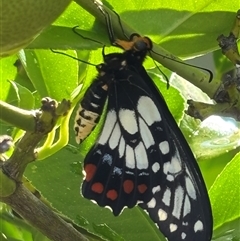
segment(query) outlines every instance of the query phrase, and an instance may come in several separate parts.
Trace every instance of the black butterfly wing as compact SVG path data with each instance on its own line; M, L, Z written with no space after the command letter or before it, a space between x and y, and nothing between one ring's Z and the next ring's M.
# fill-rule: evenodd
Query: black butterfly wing
M162 122L160 111L152 99L153 98L146 85L139 75L131 71L123 70L118 75L118 79L109 88L109 96L106 119L101 133L99 139L94 147L90 150L85 159L84 164L84 169L87 174L82 186L82 193L85 198L95 200L99 206L109 206L112 210L114 215L118 215L124 207L132 207L141 202L149 202L152 196L152 189L160 184L161 180L161 168L164 161L170 160L171 156L170 152L166 153L166 136L164 122Z
M213 226L211 207L206 188L200 170L189 146L171 114L163 98L148 75L143 67L138 69L139 72L155 97L160 104L163 121L167 125L168 133L168 142L172 143L170 151L172 155L171 162L164 162L161 177L161 183L158 188L155 189L151 201L146 204L140 204L140 207L146 210L150 217L157 225L162 232L170 241L175 240L179 240L190 241L194 240L199 241L207 241L211 240L212 234L212 224Z
M206 241L210 240L212 231L212 221L211 208L204 183L197 163L186 141L174 120L164 100L143 68L138 66L136 71L124 70L118 75L118 79L110 86L106 120L98 141L85 158L84 165L86 176L82 186L83 197L96 201L99 206L109 206L115 215L119 214L124 207L132 207L138 204L149 213L150 218L157 224L159 228L169 241L180 240L201 240Z

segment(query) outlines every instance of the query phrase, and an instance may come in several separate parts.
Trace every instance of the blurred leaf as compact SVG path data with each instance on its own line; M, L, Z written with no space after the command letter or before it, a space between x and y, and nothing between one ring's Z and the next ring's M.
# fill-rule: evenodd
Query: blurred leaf
M12 81L10 81L10 82L15 90L16 94L17 94L18 102L18 107L25 109L33 109L34 107L34 98L32 94L28 89L21 85Z
M214 236L212 240L213 241L224 241L228 240L235 241L239 241L240 239L240 230L239 228L240 224L240 220L239 218L229 222L226 222L221 226L215 230L214 231Z
M0 98L1 100L10 102L15 101L17 100L16 94L11 87L9 80L13 80L14 79L17 72L17 70L14 64L16 62L17 58L15 55L11 56L6 58L0 59L0 74L1 72L0 79Z
M217 178L214 183L209 192L212 205L214 220L215 228L216 228L227 222L240 217L239 201L240 195L240 164L239 166L240 160L240 153L238 153L232 160L230 163L228 163L224 169Z
M20 58L33 84L38 91L42 98L43 97L50 96L55 99L59 101L64 98L69 99L72 90L77 87L78 83L78 65L77 61L65 56L58 54L53 53L49 50L36 50L34 51L26 50L20 54ZM68 54L74 56L74 51L68 51Z
M168 85L164 82L162 82L163 78L163 77L159 75L159 71L158 69L154 69L154 75L151 69L149 73L149 74L152 79L158 88L160 93L161 93L165 100L170 111L173 115L177 123L178 122L179 123L183 116L183 113L185 105L185 101L179 91L172 86L168 89L167 86ZM158 74L155 73L157 72Z
M106 240L117 241L124 241L124 239L110 228L105 224L103 224L97 225L93 224L93 227L96 232L106 238L108 239Z
M216 116L212 115L203 121L199 124L198 128L196 128L191 138L190 143L195 154L198 160L205 160L214 158L232 150L236 149L240 147L239 139L240 131L240 123L235 120L235 119L227 117Z

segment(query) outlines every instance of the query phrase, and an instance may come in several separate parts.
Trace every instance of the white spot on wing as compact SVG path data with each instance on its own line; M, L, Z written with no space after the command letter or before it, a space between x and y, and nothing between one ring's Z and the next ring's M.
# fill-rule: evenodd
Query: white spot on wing
M110 167L111 166L113 161L112 156L108 154L104 154L102 158L102 163L105 164L107 163Z
M160 221L165 221L166 220L168 215L167 214L163 209L159 209L158 212L158 216Z
M97 109L99 105L94 103L90 103L92 107L96 109L96 107Z
M203 231L203 225L202 221L198 220L194 225L194 230L195 232L199 231Z
M157 162L156 162L152 165L152 169L154 173L157 173L159 171L160 167L159 163Z
M166 179L171 182L174 181L174 176L169 174L170 175L167 175Z
M181 212L183 205L184 191L182 187L180 186L178 186L175 191L174 196L174 204L172 214L174 216L178 219L180 219Z
M169 145L168 141L164 141L159 144L159 148L163 155L168 154L170 149L169 150Z
M181 164L181 160L179 155L177 151L176 153L172 158L170 162L168 162L164 163L163 167L163 171L166 175L169 174L169 173L174 175L175 176L180 173L182 169Z
M172 164L169 162L165 162L163 166L163 172L167 175L168 175L170 166Z
M165 205L168 206L170 205L171 196L171 192L169 188L167 188L164 193L162 200Z
M119 175L122 175L122 168L114 167L113 172L113 174L121 176Z
M109 111L106 117L105 123L103 129L101 133L101 135L98 141L99 144L105 145L107 142L113 129L117 119L116 112L114 110L110 110L112 111Z
M136 146L135 151L136 161L136 165L138 169L147 169L148 167L148 159L146 151L144 146L142 142L138 142L140 143Z
M191 205L188 195L186 195L185 198L183 212L183 217L184 217L188 214L190 213L191 209Z
M147 149L151 146L155 144L153 137L148 127L145 122L144 122L142 118L139 118L139 123L140 133L145 146Z
M118 123L117 122L113 131L109 140L109 146L112 150L116 148L118 146L119 142L119 141L121 134L120 128Z
M128 145L126 147L126 155L125 153L126 157L126 165L127 167L132 169L135 168L135 161L133 149Z
M183 241L186 237L186 233L182 232L181 237L181 238Z
M175 224L171 223L169 226L170 232L173 232L177 230L178 226Z
M182 168L181 167L181 160L179 155L176 155L172 157L171 161L170 170L169 170L172 174L176 174L180 172Z
M192 199L196 200L196 191L192 182L190 179L191 178L185 177L185 181L186 189L188 194Z
M123 157L125 150L125 144L126 146L125 141L123 137L123 135L120 140L119 149L119 158Z
M137 107L138 111L149 127L150 126L155 122L157 122L161 121L161 117L159 112L156 106L152 100L152 99L146 96L141 96L138 101Z
M119 120L123 128L130 134L135 134L138 130L137 122L136 121L136 117L134 111L127 109L120 109L119 112Z
M157 199L153 198L147 203L148 208L155 208L156 204L156 200Z
M152 188L152 193L154 194L160 191L161 189L161 187L159 185Z

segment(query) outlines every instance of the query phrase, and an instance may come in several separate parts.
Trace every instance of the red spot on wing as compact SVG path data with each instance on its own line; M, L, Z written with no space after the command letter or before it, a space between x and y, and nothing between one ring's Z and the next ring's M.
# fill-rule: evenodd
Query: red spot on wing
M123 184L123 188L124 192L128 194L132 192L134 188L134 184L133 181L129 180L125 180Z
M117 199L118 195L118 194L116 190L109 190L106 195L107 197L108 198L112 200L113 201Z
M145 184L141 184L139 185L138 186L138 191L142 194L147 190L147 186Z
M91 188L93 192L100 194L102 193L104 189L103 184L102 184L98 182L99 183L94 183Z
M85 181L86 180L88 182L92 179L96 171L97 167L93 164L87 164L84 168L84 169L86 173Z

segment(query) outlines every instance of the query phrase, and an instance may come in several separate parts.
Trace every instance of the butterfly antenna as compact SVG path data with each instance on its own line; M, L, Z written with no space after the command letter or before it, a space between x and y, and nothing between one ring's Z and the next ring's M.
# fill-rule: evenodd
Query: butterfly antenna
M82 35L78 32L75 30L80 26L76 26L72 28L72 31L77 35L84 39L89 40L96 43L100 44L101 45L105 45L99 41L86 37Z
M171 58L164 55L158 53L152 50L150 51L154 53L155 53L155 54L167 59L171 60L184 65L192 67L198 69L200 69L209 73L209 84L212 80L213 78L213 74L212 71L206 68L201 67L186 63L185 62L174 59Z
M68 54L58 51L55 50L50 48L50 50L54 53L63 55L71 58L78 61L89 65L94 66L96 67L97 65L91 63L77 58Z
M169 79L166 75L160 68L156 63L154 60L155 67L156 66L159 71L163 76L167 83L167 88L168 90L170 86Z
M113 10L113 11L117 17L118 18L118 22L121 29L122 33L126 38L127 39L129 40L129 38L125 32L122 24L121 19L119 15L116 11Z

